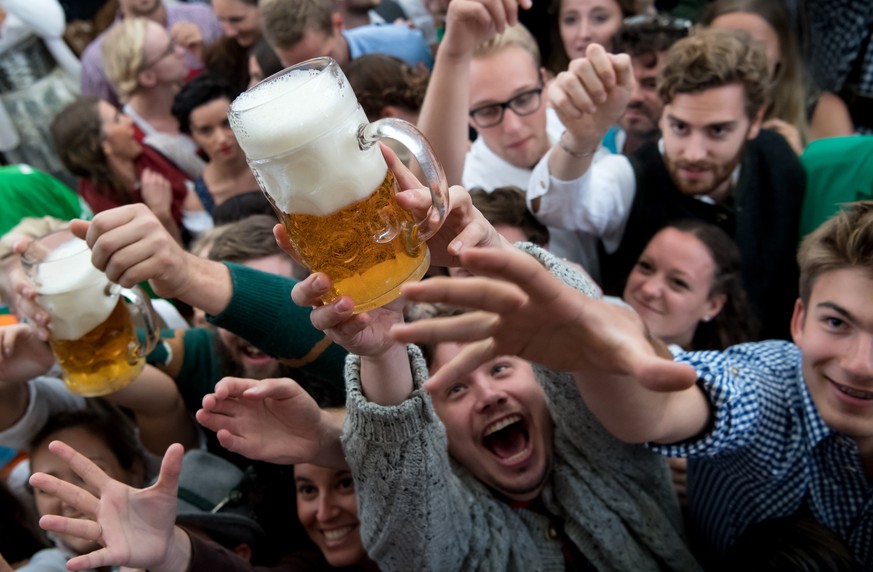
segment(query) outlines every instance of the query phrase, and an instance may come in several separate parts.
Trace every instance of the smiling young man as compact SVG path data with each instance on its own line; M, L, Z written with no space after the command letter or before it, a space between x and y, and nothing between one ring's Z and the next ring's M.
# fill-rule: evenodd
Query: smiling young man
M635 87L628 59L617 68L616 58L597 46L590 46L587 58L574 61L569 72L560 75L550 88L550 98L568 131L535 169L528 187L528 203L544 224L591 233L602 240L601 273L606 292L617 293L649 239L669 221L691 217L718 225L736 240L741 253L744 285L754 310L759 314L763 337L787 337L798 272L794 258L805 180L802 167L783 137L760 128L769 84L765 53L746 38L727 31L705 30L674 44L667 54L658 83L658 93L664 106L660 122L662 140L644 146L631 156L611 156L592 164L590 157L605 133L624 113Z

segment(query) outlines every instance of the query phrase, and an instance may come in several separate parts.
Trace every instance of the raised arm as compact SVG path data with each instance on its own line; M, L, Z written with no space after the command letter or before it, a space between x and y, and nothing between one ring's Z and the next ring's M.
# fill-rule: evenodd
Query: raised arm
M503 31L506 25L515 25L518 21L516 0L453 0L449 4L446 20L446 34L437 52L434 66L419 116L418 127L427 137L443 165L449 185L461 183L465 159L469 141L468 128L470 65L474 48L479 43ZM530 6L530 0L522 0L521 5L526 8Z
M587 48L586 57L576 59L571 62L568 70L560 73L550 85L548 93L549 100L566 129L559 143L555 145L549 159L551 175L561 180L575 180L589 169L593 157L606 133L618 120L625 111L634 87L635 82L629 56L625 54L609 54L598 44L592 44Z
M695 384L698 375L690 367L674 363L662 347L648 336L639 317L627 309L587 297L555 278L536 260L522 252L498 252L487 249L475 249L462 254L462 263L481 277L473 278L434 279L404 286L403 293L411 300L446 303L480 310L452 318L426 320L394 327L394 335L399 341L432 343L446 341L471 342L457 357L433 376L434 383L460 375L499 355L518 355L556 370L573 372L579 390L589 407L609 431L627 442L675 442L700 433L709 421L709 408L705 397Z

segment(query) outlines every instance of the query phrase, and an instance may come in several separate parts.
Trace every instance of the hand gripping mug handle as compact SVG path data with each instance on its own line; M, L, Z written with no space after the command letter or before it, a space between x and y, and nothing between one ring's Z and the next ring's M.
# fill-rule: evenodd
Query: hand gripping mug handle
M156 347L159 332L157 326L157 321L154 309L144 291L138 285L130 288L123 288L119 287L117 291L126 300L128 308L136 312L140 317L142 321L144 332L144 338L128 356L129 362L134 362L147 356Z
M359 146L363 150L370 148L382 138L394 139L409 149L415 157L424 175L431 197L432 205L424 219L415 225L420 240L425 241L434 235L442 225L450 208L449 203L448 187L444 171L433 150L422 133L414 126L406 121L394 118L384 118L368 124L361 125L358 131Z

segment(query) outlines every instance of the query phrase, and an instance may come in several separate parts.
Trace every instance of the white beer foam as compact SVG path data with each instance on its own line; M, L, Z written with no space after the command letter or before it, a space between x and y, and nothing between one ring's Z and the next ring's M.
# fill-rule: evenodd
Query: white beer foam
M231 105L230 120L237 138L262 186L284 212L291 214L327 215L369 196L383 180L387 167L377 144L363 152L357 144L357 128L368 121L347 81L326 71L295 70L260 84L239 96Z
M84 241L76 237L61 245L36 266L36 279L38 286L39 303L48 311L52 318L49 327L55 339L68 340L77 340L106 320L117 304L118 296L104 294L109 281L105 275L91 264L90 257L91 253Z

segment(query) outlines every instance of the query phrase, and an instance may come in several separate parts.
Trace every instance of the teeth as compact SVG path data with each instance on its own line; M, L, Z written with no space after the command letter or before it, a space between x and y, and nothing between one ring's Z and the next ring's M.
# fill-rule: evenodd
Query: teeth
M850 396L861 399L873 399L873 393L858 390L845 386L837 384L837 388L842 392Z
M487 427L484 432L484 436L487 436L496 432L512 424L522 420L521 415L513 415L503 419L492 424Z
M338 540L346 536L352 531L354 527L350 526L331 530L324 530L323 533L326 539L332 541Z

